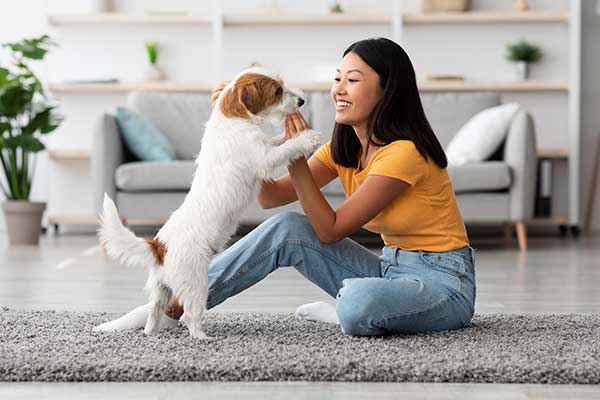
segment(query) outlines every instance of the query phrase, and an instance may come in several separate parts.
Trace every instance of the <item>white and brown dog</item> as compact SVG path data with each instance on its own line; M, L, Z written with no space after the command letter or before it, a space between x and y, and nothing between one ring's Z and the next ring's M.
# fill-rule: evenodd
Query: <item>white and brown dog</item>
M203 136L192 185L181 206L175 210L153 239L137 237L121 223L116 207L109 197L105 195L100 224L99 234L108 254L128 266L149 266L149 276L145 287L148 291L152 308L144 329L145 334L157 333L159 319L174 295L184 307L181 319L187 326L192 337L206 338L202 324L208 293L207 273L209 264L217 252L223 248L237 229L240 214L256 196L263 180L273 180L276 168L313 151L319 146L322 137L315 131L307 130L286 141L284 136L272 137L263 132L261 125L264 121L280 122L289 114L296 112L304 102L297 92L287 88L281 79L260 68L252 68L242 72L224 88L217 100Z

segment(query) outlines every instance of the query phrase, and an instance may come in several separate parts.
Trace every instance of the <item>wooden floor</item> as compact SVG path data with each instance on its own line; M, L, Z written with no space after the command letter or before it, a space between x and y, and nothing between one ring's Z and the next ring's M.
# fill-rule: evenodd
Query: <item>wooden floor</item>
M196 383L108 383L92 384L0 383L0 399L28 399L32 398L55 399L72 398L185 399L201 398L206 399L273 399L285 396L288 400L301 399L387 399L403 397L410 399L600 399L600 386L563 385L431 384L409 383L403 384L304 383ZM477 298L476 313L599 313L600 306L600 237L578 239L553 237L529 239L529 252L520 255L515 244L507 246L498 238L474 238L472 243L476 250ZM95 237L90 235L62 235L45 237L39 247L8 247L4 236L0 235L0 306L24 309L47 309L125 312L147 301L143 289L146 276L145 270L126 269L105 258L99 250ZM291 269L285 268L275 272L264 281L215 308L213 312L251 311L274 312L293 312L300 303L329 298L326 294ZM377 253L381 250L371 243L364 243Z

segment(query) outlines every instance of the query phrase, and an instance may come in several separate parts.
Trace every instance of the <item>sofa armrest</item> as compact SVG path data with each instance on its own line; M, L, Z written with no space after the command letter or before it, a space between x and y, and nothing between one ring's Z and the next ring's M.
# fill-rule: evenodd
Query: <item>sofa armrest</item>
M534 207L537 173L537 149L534 123L531 115L524 111L519 111L514 118L509 129L504 150L504 160L510 166L512 174L512 183L509 192L509 211L510 221L522 221L532 217L534 212Z
M107 193L114 201L116 194L115 172L119 165L125 163L125 150L116 120L112 115L105 113L96 121L94 128L92 138L91 167L93 194L93 202L94 208L98 213L102 207L104 193Z

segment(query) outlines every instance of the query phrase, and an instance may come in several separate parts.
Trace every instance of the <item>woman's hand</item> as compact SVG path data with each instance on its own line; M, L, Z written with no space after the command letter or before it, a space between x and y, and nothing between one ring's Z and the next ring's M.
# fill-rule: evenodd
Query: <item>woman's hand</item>
M230 81L226 81L226 82L220 84L216 87L213 89L211 97L213 107L220 94L224 88Z
M308 123L305 120L300 112L296 112L287 116L285 122L285 135L286 141L294 137L304 130L309 129Z

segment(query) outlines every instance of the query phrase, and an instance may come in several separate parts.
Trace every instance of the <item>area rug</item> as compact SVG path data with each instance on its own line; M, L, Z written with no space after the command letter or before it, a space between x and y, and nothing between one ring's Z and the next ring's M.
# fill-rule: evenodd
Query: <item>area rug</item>
M206 342L191 340L185 327L161 331L157 336L146 337L141 330L108 333L91 331L94 325L120 316L114 313L96 313L16 310L2 307L0 311L0 381L291 381L464 382L574 384L600 384L600 315L516 315L510 314L476 315L467 328L456 331L405 336L400 335L372 338L346 336L334 325L304 321L286 314L242 313L229 314L207 313L205 331L214 338Z

